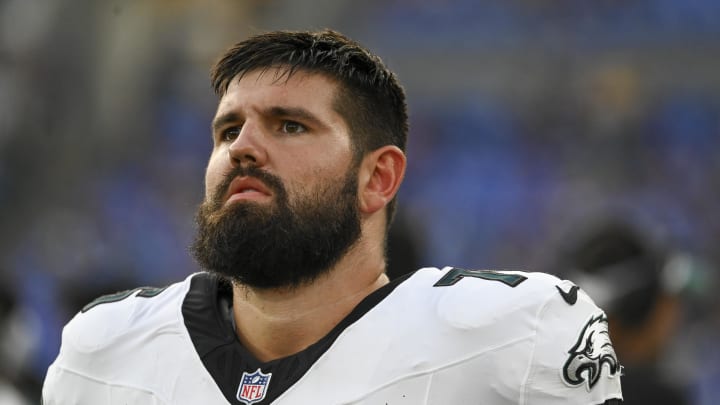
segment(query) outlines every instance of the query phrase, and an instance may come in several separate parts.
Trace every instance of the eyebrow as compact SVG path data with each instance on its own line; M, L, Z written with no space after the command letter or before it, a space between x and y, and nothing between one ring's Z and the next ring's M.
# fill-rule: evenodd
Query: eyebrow
M215 118L212 123L212 128L213 132L217 132L220 128L229 123L235 122L239 122L239 115L233 112L229 112Z
M326 126L318 117L306 109L299 107L293 107L275 106L267 109L265 112L267 115L278 118L288 118L302 120L307 121L317 126Z
M319 127L327 127L318 117L306 109L301 107L272 106L263 111L264 114L275 118L284 118L302 120ZM228 112L215 118L211 124L213 132L217 132L224 126L227 124L242 121L240 115L234 112Z

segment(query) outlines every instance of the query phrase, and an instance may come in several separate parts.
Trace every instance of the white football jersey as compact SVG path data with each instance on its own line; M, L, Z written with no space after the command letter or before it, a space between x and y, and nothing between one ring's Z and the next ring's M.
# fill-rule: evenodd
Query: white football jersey
M237 340L231 314L232 292L228 284L210 273L197 273L164 289L142 288L99 298L85 308L65 327L59 356L49 369L43 388L43 405L152 404L265 404L288 405L308 404L427 405L494 405L515 404L538 405L619 403L622 398L620 380L622 370L609 340L606 317L590 298L573 284L544 273L447 269L424 268L382 287L362 301L337 327L317 343L294 355L264 363L254 358Z

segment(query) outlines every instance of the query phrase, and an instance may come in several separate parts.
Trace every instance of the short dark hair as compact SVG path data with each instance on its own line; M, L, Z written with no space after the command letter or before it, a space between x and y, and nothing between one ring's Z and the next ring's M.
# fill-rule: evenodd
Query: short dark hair
M367 153L386 145L395 145L405 152L408 132L408 116L405 94L394 73L388 69L379 57L371 53L360 44L335 31L327 29L318 32L298 31L275 31L253 36L231 47L212 68L211 81L214 92L220 96L226 92L231 81L251 71L273 68L286 68L285 77L289 77L298 71L322 74L336 81L339 89L334 108L345 119L350 131L354 156L357 162ZM396 200L392 199L387 208L387 222L389 226L395 211Z

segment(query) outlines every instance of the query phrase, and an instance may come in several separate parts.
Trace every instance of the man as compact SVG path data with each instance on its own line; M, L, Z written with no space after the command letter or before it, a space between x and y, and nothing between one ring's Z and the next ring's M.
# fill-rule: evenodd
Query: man
M337 32L275 32L252 37L229 50L212 70L212 83L220 98L212 129L214 146L206 172L206 197L197 214L198 232L192 251L204 271L163 289L143 288L100 298L88 305L65 327L60 355L49 369L43 391L45 404L520 404L596 404L620 402L620 367L608 338L605 314L577 287L545 274L425 268L390 282L385 274L385 240L406 165L404 152L408 128L404 93L396 78L375 55Z
M668 373L662 363L667 363L673 335L681 328L682 292L688 279L688 265L679 254L674 253L644 228L618 217L605 219L579 229L576 236L569 238L574 244L562 250L556 267L594 297L606 311L612 339L617 353L627 367L627 374L623 379L623 394L629 403L664 405L681 405L690 403L689 397L682 382Z

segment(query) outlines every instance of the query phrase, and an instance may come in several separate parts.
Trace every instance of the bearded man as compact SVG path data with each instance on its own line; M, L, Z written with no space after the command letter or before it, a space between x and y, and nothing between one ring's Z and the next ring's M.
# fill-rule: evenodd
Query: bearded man
M60 355L49 369L43 389L44 404L472 404L615 404L621 400L620 368L608 337L606 317L590 298L571 283L540 273L423 268L391 282L386 275L386 235L393 217L397 193L405 173L408 118L404 92L393 72L365 48L335 31L272 32L252 37L229 49L212 70L212 84L220 99L212 126L213 147L205 176L206 196L197 214L198 232L192 250L202 270L167 288L141 288L100 298L87 305L64 329Z

